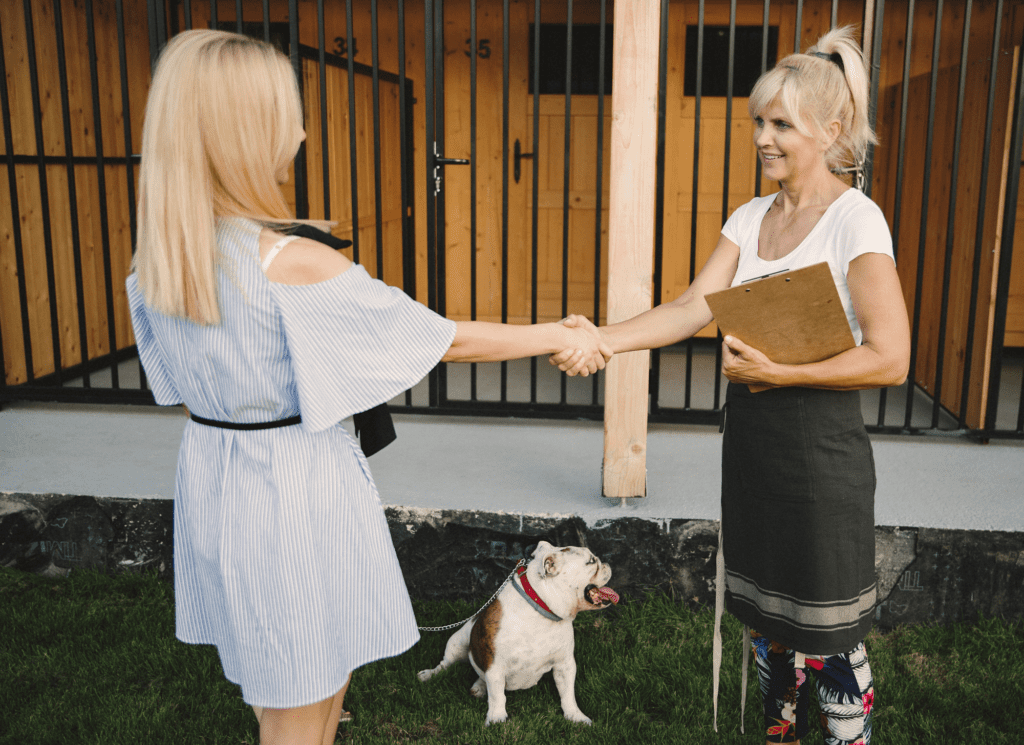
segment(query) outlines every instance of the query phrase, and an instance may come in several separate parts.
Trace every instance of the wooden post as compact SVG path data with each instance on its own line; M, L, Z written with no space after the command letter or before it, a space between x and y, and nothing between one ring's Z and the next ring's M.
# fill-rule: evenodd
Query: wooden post
M607 323L623 321L652 307L653 248L655 207L658 91L658 56L660 33L660 0L633 0L615 3L614 20L611 149ZM606 368L603 496L617 498L646 496L646 457L649 367L649 350L615 356Z

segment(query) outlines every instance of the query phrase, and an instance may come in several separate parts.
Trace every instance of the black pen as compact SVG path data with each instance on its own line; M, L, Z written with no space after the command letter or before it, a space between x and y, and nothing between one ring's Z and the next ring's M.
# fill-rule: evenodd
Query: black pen
M776 275L784 273L789 271L789 269L779 270L779 271L756 277L741 281L741 284L749 282L755 281Z

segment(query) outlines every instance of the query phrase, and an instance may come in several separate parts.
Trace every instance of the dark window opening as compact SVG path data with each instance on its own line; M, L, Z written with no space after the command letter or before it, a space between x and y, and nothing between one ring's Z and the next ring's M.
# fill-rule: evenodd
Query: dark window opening
M600 48L601 25L597 24L573 24L572 29L572 49L571 94L594 95L599 94ZM567 26L563 24L542 24L540 29L539 72L539 94L566 94L566 85ZM605 31L604 94L610 95L612 86L612 24L606 24ZM529 94L534 94L534 66L535 62L534 25L530 24L529 36Z
M704 26L701 96L724 97L728 94L729 26ZM763 41L763 26L736 26L735 31L735 51L732 96L748 97L761 73L761 57ZM684 79L684 96L696 96L698 37L698 26L687 26L686 55ZM778 26L771 26L768 30L767 69L771 69L776 62L778 45Z

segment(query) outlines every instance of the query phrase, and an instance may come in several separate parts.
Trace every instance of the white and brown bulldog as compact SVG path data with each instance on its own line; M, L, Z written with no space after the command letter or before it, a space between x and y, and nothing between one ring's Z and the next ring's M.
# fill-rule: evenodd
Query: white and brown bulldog
M459 629L448 641L443 659L437 667L419 672L419 680L424 681L458 661L468 660L479 676L471 689L474 696L488 699L487 725L507 720L505 691L526 689L535 685L546 672L552 671L560 697L563 714L571 721L590 724L591 720L577 706L574 687L577 668L574 656L573 620L579 611L603 609L620 598L607 584L611 576L611 569L585 548L575 547L560 548L543 541L538 544L528 565L517 569L516 575L501 591L495 601Z

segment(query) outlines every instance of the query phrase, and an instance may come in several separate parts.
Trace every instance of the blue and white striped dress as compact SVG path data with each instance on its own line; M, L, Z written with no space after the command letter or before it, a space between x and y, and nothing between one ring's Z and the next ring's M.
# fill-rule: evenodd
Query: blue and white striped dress
M193 413L212 420L250 423L278 420L301 413L302 425L251 431L228 430L187 422L177 466L174 518L176 636L185 643L216 644L227 678L240 685L246 703L277 708L307 705L337 693L355 667L408 650L419 638L416 623L375 485L361 449L339 421L386 401L415 384L434 367L451 345L456 325L378 281L357 264L332 279L314 285L294 286L268 282L259 264L258 223L234 218L218 222L220 325L205 327L146 308L133 273L126 282L139 355L158 404L186 404Z

